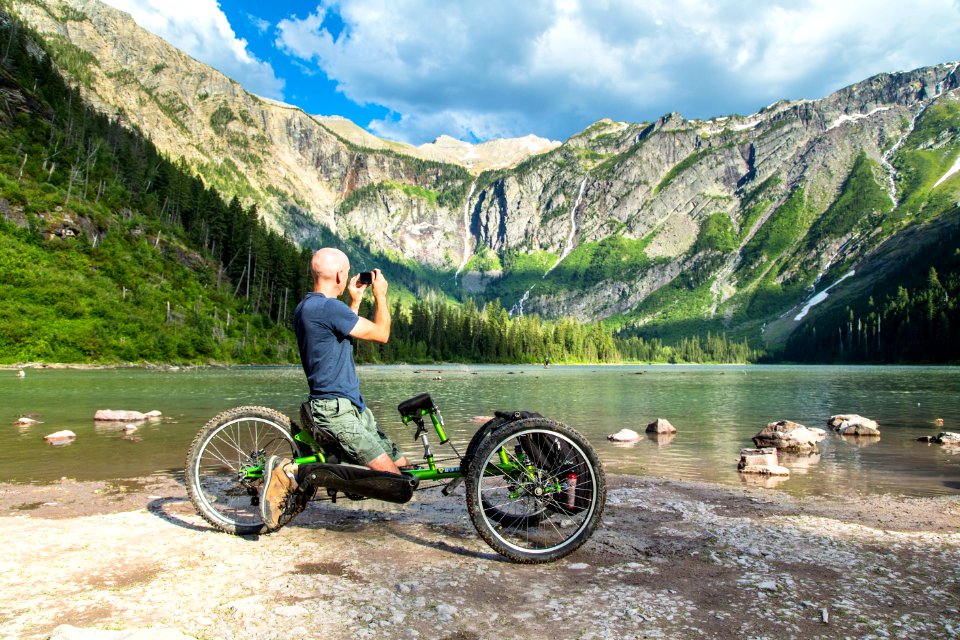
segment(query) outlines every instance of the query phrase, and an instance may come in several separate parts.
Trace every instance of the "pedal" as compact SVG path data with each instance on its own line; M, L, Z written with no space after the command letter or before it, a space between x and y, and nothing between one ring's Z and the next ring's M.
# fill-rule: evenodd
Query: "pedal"
M335 504L337 500L337 496L338 490L331 488L327 488L326 492L332 503Z
M441 493L445 496L450 496L463 481L463 477L457 477L442 488Z

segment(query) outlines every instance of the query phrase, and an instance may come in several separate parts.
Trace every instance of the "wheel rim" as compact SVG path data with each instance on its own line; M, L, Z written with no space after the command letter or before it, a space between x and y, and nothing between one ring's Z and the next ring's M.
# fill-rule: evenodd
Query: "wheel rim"
M531 463L525 456L520 438L533 434L545 436L554 442L561 441L571 449L569 457L549 465L536 465L532 471L533 479L528 474L498 475L483 475L477 483L476 496L482 515L492 534L508 547L526 554L546 554L556 551L578 537L588 526L597 505L597 480L596 471L581 446L566 436L555 431L542 429L530 429L513 434L499 443L484 462L484 466L501 464L500 451L505 451L508 462L523 467ZM566 476L577 475L577 482L571 486ZM562 488L556 492L557 483Z
M212 432L202 445L193 470L196 480L197 498L206 508L207 513L226 525L241 527L262 525L258 499L262 480L243 480L244 470L254 466L262 466L270 455L292 457L295 450L295 442L287 429L269 420L256 417L242 417L226 423Z

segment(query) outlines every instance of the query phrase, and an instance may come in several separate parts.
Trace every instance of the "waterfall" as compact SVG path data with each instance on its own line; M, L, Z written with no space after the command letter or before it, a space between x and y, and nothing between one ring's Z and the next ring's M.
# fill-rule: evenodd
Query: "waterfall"
M900 202L897 201L895 179L897 173L890 160L914 129L917 121L934 101L942 95L946 81L946 77L943 81L937 83L935 89L935 94L925 103L920 101L920 107L914 115L907 130L900 138L893 147L883 154L881 160L881 164L887 168L889 188L888 193L895 209ZM960 64L959 62L947 75L947 78L956 71Z
M463 215L463 250L461 263L455 273L454 278L455 282L467 263L469 258L470 246L470 232L469 205L476 186L476 181L474 180L471 185L464 204Z
M576 213L581 203L587 180L585 176L580 185L578 195L572 208L570 214L570 230L565 244L558 259L544 274L544 278L552 271L572 252L574 237L577 229L576 224Z
M535 285L524 293L521 299L511 309L508 315L511 319L515 314L522 317L523 313L523 307L524 303L528 300L531 292Z

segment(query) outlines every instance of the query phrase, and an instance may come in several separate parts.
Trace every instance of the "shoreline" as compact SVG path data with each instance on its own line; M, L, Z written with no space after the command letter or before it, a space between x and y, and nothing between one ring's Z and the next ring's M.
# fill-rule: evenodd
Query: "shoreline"
M156 476L101 483L65 480L49 485L0 485L0 516L9 550L0 561L0 637L47 638L59 625L116 630L175 629L184 638L266 638L315 635L320 628L330 638L443 637L471 640L508 637L563 638L831 637L952 637L960 628L960 497L912 498L886 496L798 497L748 487L611 475L603 524L584 547L558 563L519 566L505 561L479 540L465 510L462 488L449 498L427 489L406 505L367 501L314 502L286 528L267 536L236 537L214 531L195 512L177 478Z

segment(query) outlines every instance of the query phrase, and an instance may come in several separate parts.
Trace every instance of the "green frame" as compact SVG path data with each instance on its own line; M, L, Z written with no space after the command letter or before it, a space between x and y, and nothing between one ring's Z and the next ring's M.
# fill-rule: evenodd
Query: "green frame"
M465 477L461 465L439 468L424 433L423 440L425 451L425 462L418 464L419 468L404 470L404 473L417 478L421 481L444 480L451 480ZM418 437L425 429L423 417L429 417L441 444L446 444L449 440L445 432L443 419L437 408L420 409L420 415L402 415L403 424L415 423ZM534 481L535 476L533 464L522 465L509 461L506 451L500 450L500 464L488 466L484 475L510 475L519 472L527 476L527 480ZM293 435L294 440L309 447L316 453L311 455L296 458L292 461L298 464L326 463L326 458L322 446L307 430L301 429ZM244 470L245 479L261 479L263 475L263 466L258 465ZM559 492L563 490L558 481L556 487L547 488L548 493Z

